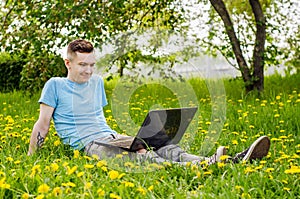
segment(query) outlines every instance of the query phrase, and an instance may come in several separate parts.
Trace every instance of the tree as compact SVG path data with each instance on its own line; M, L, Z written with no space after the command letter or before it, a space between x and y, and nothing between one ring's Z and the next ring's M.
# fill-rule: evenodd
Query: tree
M221 53L225 57L229 64L241 72L241 75L245 83L245 90L248 92L252 90L262 91L264 88L264 68L280 66L288 64L295 66L297 63L297 42L300 38L297 38L298 32L299 21L295 20L299 12L297 5L297 0L250 0L246 1L234 0L229 1L215 0L196 0L199 6L197 14L192 14L190 18L195 24L194 30L202 33L194 36L198 39L199 46L208 54L217 56Z
M142 33L146 29L151 28L158 31L162 29L173 31L180 29L183 19L180 8L180 2L173 0L152 1L144 0L127 0L105 1L92 0L86 1L70 0L60 1L52 0L46 1L30 0L18 1L8 0L1 3L0 17L2 20L2 26L0 38L1 49L13 53L19 52L28 54L28 61L22 72L23 88L32 88L37 87L38 90L48 78L53 75L50 71L52 67L46 67L53 58L53 54L57 54L57 50L64 46L71 40L75 38L84 38L90 40L99 48L107 41L114 40L115 36L128 32ZM119 41L117 52L119 56L117 60L119 64L119 71L122 76L124 68L127 67L126 62L129 57L127 52L122 52L129 42L125 39ZM139 53L132 53L130 58L134 60L136 54L138 60ZM64 66L61 66L55 71L64 70ZM65 73L63 71L59 74ZM134 49L138 52L138 49Z
M255 17L256 27L256 36L253 53L253 72L250 68L245 60L244 56L242 52L240 42L235 33L234 26L232 22L229 14L223 1L224 0L210 0L210 2L221 18L223 22L228 36L240 70L245 84L246 92L254 90L262 91L264 87L264 48L266 37L266 20L261 6L259 0L249 0L253 13Z

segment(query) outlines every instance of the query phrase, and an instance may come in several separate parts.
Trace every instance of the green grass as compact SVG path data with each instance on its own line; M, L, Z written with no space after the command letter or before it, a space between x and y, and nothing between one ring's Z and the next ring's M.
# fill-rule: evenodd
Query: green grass
M32 127L39 114L37 101L39 97L39 93L32 95L16 92L0 94L0 136L1 140L0 151L0 197L5 198L112 198L285 198L299 198L300 188L300 133L299 115L300 111L300 74L284 77L276 76L266 77L265 84L265 91L259 96L255 93L244 94L242 81L237 79L227 79L221 82L213 82L197 79L193 79L175 86L169 82L150 82L136 85L131 82L125 82L126 86L122 86L115 80L106 83L107 95L110 105L105 108L107 120L111 127L120 132L133 135L149 109L178 107L179 106L199 106L198 114L181 142L182 147L192 153L199 154L207 136L216 138L211 149L207 155L211 155L220 144L226 146L231 155L244 149L259 136L268 135L271 139L271 147L270 152L264 160L237 164L219 164L203 167L192 165L182 166L165 164L135 165L127 161L121 163L118 156L115 160L100 161L94 158L86 157L82 152L78 153L61 144L52 123L45 145L42 150L30 157L26 156ZM220 116L226 116L219 134L213 131L212 125L225 118ZM116 92L119 87L122 91L121 95ZM129 127L124 129L121 125Z

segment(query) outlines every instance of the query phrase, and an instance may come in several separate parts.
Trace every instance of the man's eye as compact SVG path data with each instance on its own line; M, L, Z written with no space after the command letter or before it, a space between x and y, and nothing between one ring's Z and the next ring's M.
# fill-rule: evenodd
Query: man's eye
M89 64L83 63L78 64L83 67L87 66Z

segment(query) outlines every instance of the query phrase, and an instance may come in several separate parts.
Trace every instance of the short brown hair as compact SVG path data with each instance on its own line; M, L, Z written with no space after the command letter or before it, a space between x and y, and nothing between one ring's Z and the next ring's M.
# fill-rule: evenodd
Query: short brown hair
M94 51L94 48L91 42L82 39L78 39L69 43L67 50L67 58L70 60L76 56L76 52L83 53L90 53Z

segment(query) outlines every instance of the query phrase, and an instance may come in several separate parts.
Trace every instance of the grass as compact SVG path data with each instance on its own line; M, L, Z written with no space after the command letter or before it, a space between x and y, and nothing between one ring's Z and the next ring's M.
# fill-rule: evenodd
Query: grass
M219 164L199 167L195 165L179 166L166 163L161 165L153 164L138 165L128 161L119 162L121 155L112 160L98 160L94 157L87 157L82 152L74 151L67 147L62 145L56 133L52 123L49 135L42 150L30 157L26 155L32 127L38 116L38 103L39 93L30 95L19 92L0 94L0 135L1 141L0 152L0 197L7 198L141 198L298 198L300 191L300 164L299 160L300 148L299 120L300 104L300 74L285 77L275 76L267 77L265 81L265 91L259 96L254 93L245 95L243 91L243 83L239 79L231 80L227 79L221 82L214 82L206 81L195 78L181 84L177 84L157 82L136 85L131 82L125 82L125 86L115 81L106 82L107 94L110 105L104 108L108 123L114 129L122 133L131 134L135 133L149 109L178 107L182 105L187 106L199 106L199 112L181 142L182 147L191 153L209 155L220 145L226 146L231 155L244 149L259 136L268 135L271 139L271 148L269 154L263 160L236 164ZM201 146L205 145L204 140L213 137L214 142L210 150L205 152ZM221 128L215 125L221 121Z

